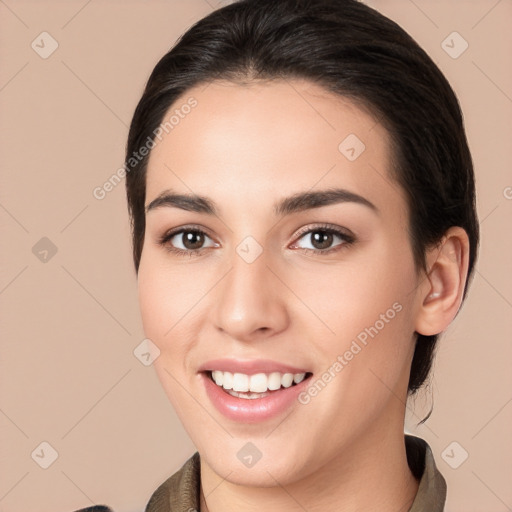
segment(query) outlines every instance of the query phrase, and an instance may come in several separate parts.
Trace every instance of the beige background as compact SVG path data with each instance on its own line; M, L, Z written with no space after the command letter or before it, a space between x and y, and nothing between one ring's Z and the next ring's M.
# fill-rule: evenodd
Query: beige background
M52 1L0 0L0 120L2 181L0 195L0 224L2 231L0 294L2 345L0 384L0 512L67 512L96 503L106 503L119 512L141 511L155 487L179 468L195 450L163 393L152 368L144 366L132 353L144 337L139 317L123 182L100 201L91 194L122 165L127 126L151 68L186 28L220 4L214 0L120 1ZM447 512L498 512L512 509L512 455L511 236L512 187L511 162L512 71L510 66L512 7L510 0L438 1L416 0L376 0L368 2L408 30L442 68L461 100L477 174L482 243L477 272L468 301L440 344L432 387L412 404L407 428L428 440L448 485ZM446 53L441 42L456 30L470 45L456 60ZM34 40L38 52L48 51L52 44L45 31L59 43L56 51L45 60L30 46ZM434 399L434 412L425 426L414 428ZM51 461L51 448L40 443L47 441L59 456L46 470L39 466ZM464 449L470 456L456 470L449 466L463 459ZM49 252L44 236L51 240L58 252ZM460 49L461 40L454 40L455 50Z

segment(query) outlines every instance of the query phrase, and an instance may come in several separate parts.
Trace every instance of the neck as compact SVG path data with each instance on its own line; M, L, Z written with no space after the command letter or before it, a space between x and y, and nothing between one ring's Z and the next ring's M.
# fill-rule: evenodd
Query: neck
M201 512L224 512L239 511L284 510L288 512L321 512L337 511L342 512L386 512L407 511L414 500L419 484L412 474L407 463L403 432L395 427L384 432L379 428L350 444L350 447L328 461L316 471L299 480L285 486L278 484L272 487L254 487L234 484L216 474L205 462L201 461Z

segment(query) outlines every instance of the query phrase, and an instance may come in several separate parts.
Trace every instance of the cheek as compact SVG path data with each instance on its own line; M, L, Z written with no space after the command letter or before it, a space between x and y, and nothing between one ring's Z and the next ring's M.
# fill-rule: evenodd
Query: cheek
M374 245L374 250L366 252L357 258L335 267L320 269L314 273L303 272L303 278L296 281L301 284L297 292L308 306L330 328L330 333L322 323L315 320L307 329L316 331L310 338L323 368L330 368L337 381L332 390L336 389L336 400L345 400L355 406L359 403L366 403L370 396L379 396L384 400L389 393L389 389L398 389L407 374L413 347L414 320L413 291L416 285L415 270L412 256L407 250L397 251L395 243L388 242Z
M182 265L171 265L164 256L154 252L148 251L141 259L138 276L138 299L145 333L149 337L153 336L157 344L172 338L187 325L187 318L205 295L208 289L207 282L199 273L192 270L186 262Z
M153 364L162 383L173 403L177 406L183 391L181 385L193 377L195 371L191 366L191 357L201 336L202 323L208 312L209 303L208 296L218 277L218 273L212 272L210 267L185 261L178 263L174 262L170 263L167 255L159 251L149 249L141 258L138 276L138 299L144 333L160 350L160 355ZM184 395L182 399L186 401L188 396Z
M183 343L177 338L184 335L181 330L186 323L185 319L180 321L186 313L186 304L189 300L189 296L183 294L181 283L154 261L145 258L141 261L138 277L138 298L144 334L160 349L160 355L153 364L162 383L166 382L165 388L174 388L172 380L166 373L164 369L174 374L178 367L175 363L183 360Z
M150 271L148 265L140 265L138 279L138 297L140 309L145 335L148 337L161 348L161 343L167 331L172 325L172 318L171 313L174 309L172 302L172 293L165 284L165 277L157 274L153 266Z
M394 318L397 306L393 309L394 303L399 303L403 309L411 300L416 283L413 261L406 251L399 252L389 247L390 244L375 244L373 249L332 266L311 266L289 270L290 274L289 278L294 284L294 290L314 314L332 329L330 334L345 340L354 337L363 329L374 324L389 310L389 316Z
M190 398L183 388L189 388L187 364L188 360L187 356L191 346L196 338L187 315L198 300L191 288L178 273L158 263L156 258L151 259L147 257L141 260L138 276L138 298L144 333L160 350L160 355L153 363L154 368L165 392L180 418L185 421L189 414Z

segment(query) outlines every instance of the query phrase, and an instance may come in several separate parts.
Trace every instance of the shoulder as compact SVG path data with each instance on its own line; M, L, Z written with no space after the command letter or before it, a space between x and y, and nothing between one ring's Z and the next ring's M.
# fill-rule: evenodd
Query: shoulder
M176 510L187 510L192 509L199 510L200 476L200 462L199 453L195 452L183 465L180 469L161 484L152 494L145 508L145 512L172 512ZM95 506L80 509L73 512L115 512L106 505L95 505Z
M183 465L179 470L161 484L153 493L146 507L145 512L171 512L174 510L183 510L194 509L198 510L199 506L200 480L200 460L199 453L195 452Z
M416 497L409 512L420 512L426 510L433 512L443 512L446 498L447 490L446 481L436 466L432 450L426 441L420 438L406 434L405 437L406 450L408 463L412 473L419 482L419 486Z

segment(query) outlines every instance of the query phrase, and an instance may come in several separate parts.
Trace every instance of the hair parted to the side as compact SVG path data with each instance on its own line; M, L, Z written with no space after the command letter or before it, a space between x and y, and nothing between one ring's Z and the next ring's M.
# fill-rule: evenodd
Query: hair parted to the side
M126 162L152 137L175 101L189 89L199 84L218 79L242 83L258 80L301 78L309 80L368 109L390 133L393 147L394 178L406 193L410 218L409 227L411 244L417 269L425 269L425 250L440 241L451 225L466 229L470 243L469 266L464 298L473 272L479 240L479 231L476 210L473 165L467 142L459 103L447 80L432 60L406 32L394 22L357 0L241 0L213 12L193 25L158 63L151 74L131 122L126 151ZM137 161L126 175L127 198L132 227L134 265L138 273L145 232L146 171L149 154ZM418 334L408 388L411 395L425 382L431 368L437 337Z

